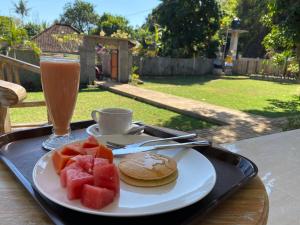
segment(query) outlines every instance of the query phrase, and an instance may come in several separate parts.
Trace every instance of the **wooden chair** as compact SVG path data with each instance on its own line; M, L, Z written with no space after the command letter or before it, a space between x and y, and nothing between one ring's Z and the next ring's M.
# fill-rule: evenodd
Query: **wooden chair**
M3 133L9 132L11 131L11 127L9 113L9 107L17 104L23 101L26 97L26 91L22 86L13 83L0 80L0 134Z
M32 64L28 63L6 56L0 54L0 133L5 133L11 131L11 127L31 127L44 125L51 123L48 114L47 117L48 122L30 124L26 123L18 124L11 126L9 114L9 108L32 107L42 106L46 106L45 101L23 101L26 96L26 91L20 84L19 70L21 69L30 71L36 73L38 76L40 73L40 67Z

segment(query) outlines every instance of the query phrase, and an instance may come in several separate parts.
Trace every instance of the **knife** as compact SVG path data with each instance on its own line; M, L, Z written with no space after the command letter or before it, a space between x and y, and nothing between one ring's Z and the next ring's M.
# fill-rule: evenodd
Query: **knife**
M170 149L174 148L181 147L189 148L199 146L210 146L210 142L209 141L205 141L201 140L203 141L197 141L181 143L170 144L158 145L147 146L135 147L128 147L128 146L124 148L114 149L112 150L114 156L121 156L123 155L135 153L149 151L153 150Z

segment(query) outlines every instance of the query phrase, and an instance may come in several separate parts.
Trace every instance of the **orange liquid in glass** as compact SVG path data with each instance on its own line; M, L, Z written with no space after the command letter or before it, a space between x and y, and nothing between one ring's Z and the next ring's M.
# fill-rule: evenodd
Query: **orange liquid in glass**
M44 61L40 62L41 73L41 77L42 85L48 111L50 115L51 120L53 124L54 132L57 135L64 135L70 132L70 123L74 110L76 102L79 85L80 73L80 64L77 62L66 62Z

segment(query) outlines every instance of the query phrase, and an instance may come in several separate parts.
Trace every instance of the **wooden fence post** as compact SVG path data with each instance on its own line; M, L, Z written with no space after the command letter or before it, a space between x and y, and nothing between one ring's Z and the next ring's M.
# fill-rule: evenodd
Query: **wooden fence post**
M0 60L0 80L4 80L3 66L3 64Z
M7 107L0 106L0 134L6 133L11 131L11 126L9 114L9 108Z

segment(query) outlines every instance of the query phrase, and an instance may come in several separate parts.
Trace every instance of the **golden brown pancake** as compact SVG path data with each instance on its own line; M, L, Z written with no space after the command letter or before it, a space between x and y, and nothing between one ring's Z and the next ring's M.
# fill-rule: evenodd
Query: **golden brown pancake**
M157 154L150 152L143 152L139 153L126 155L120 162L119 165L120 172L124 175L131 178L139 180L159 180L167 177L174 173L177 169L177 164L175 160L167 156Z
M156 180L143 180L135 179L131 177L124 175L121 171L120 174L120 179L126 183L134 186L143 187L153 187L165 185L172 182L173 181L178 177L178 173L177 170L170 175L164 178Z

